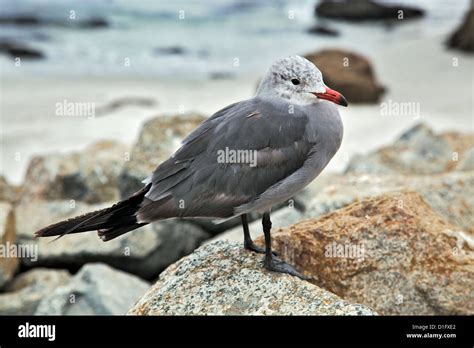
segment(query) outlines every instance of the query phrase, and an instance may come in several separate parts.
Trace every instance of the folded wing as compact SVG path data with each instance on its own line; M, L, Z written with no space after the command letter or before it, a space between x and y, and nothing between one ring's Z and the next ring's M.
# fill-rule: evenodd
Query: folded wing
M190 217L204 216L225 217L233 215L236 207L250 202L256 199L266 190L289 176L302 167L315 143L305 137L305 131L308 121L308 116L300 110L296 110L285 103L255 98L233 104L215 114L203 123L183 141L182 147L170 158L157 167L150 179L152 186L146 195L149 202L140 212L140 218L144 221L175 216ZM170 198L165 205L158 206L152 202L166 197Z

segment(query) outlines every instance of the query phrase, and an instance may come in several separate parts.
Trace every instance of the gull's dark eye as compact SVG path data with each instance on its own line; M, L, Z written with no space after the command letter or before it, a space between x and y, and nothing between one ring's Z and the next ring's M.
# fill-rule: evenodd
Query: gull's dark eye
M294 78L294 79L291 80L291 82L295 85L299 85L300 83L300 81L299 80Z

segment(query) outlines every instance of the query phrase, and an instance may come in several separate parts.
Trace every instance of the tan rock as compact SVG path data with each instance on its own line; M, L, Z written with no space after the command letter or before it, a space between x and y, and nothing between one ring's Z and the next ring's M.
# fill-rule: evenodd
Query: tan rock
M468 234L437 215L423 200L418 193L411 192L385 194L356 203L315 220L307 220L273 233L273 248L287 261L295 265L297 269L314 278L316 284L338 295L347 301L361 303L376 309L380 314L433 315L445 315L474 314L474 242Z

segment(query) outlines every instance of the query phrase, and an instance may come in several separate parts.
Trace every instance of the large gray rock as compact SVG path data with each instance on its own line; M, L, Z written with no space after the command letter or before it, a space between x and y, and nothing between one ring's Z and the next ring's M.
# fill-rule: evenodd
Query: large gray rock
M452 133L436 134L426 124L418 124L401 135L401 137L391 145L386 146L380 149L366 155L357 155L350 162L345 173L362 174L433 174L456 170L467 170L472 169L472 149L474 146L474 136L470 134Z
M440 215L452 223L467 231L474 233L474 185L474 171L462 171L433 175L375 175L371 174L363 175L333 175L330 183L314 195L312 199L308 201L303 218L314 218L331 212L367 197L372 197L384 193L395 191L411 190L420 193L425 201Z
M262 268L262 256L242 249L240 243L231 243L224 241L217 241L199 248L192 254L172 265L160 275L160 280L130 309L129 314L140 315L375 315L374 311L362 305L349 303L331 293L312 284L288 275L271 273Z
M41 268L35 268L16 277L6 288L4 293L0 294L0 315L33 315L35 312L40 301L52 292L58 287L67 284L71 277L66 270L57 270Z
M58 287L43 298L39 304L35 313L37 315L118 315L125 314L130 306L148 289L149 284L134 276L121 271L116 270L106 265L98 263L86 264L71 280L68 284Z
M16 248L15 219L12 204L5 202L0 202L0 289L12 279L18 267L19 262L18 255L12 253Z
M128 197L143 186L142 181L152 173L157 166L175 152L179 147L183 138L187 135L203 121L206 120L204 116L198 114L190 113L191 114L173 115L156 117L148 121L144 124L130 155L130 160L126 162L120 175L118 184L122 198Z
M65 154L53 154L34 157L28 167L24 186L20 198L22 202L38 199L55 200L61 199L82 201L92 203L119 200L119 193L117 186L117 179L125 162L128 158L128 146L112 141L100 141L89 146L84 151Z
M29 266L38 266L76 268L86 263L93 262L103 262L115 267L140 276L144 278L151 279L159 274L163 269L183 256L193 251L202 241L210 236L197 226L189 222L176 220L168 220L151 224L107 242L101 241L95 232L71 234L51 243L52 238L34 238L34 232L43 227L55 222L109 206L112 202L95 205L77 202L72 206L69 201L36 201L19 205L16 210L17 232L19 242L38 246L39 256L35 262L26 259L22 261Z

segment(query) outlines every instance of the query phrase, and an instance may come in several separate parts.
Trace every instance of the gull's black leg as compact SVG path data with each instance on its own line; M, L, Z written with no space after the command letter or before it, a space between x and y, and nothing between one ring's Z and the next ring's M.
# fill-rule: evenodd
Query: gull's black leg
M279 259L274 256L271 250L271 237L270 233L272 224L270 218L270 214L267 212L263 214L262 223L264 233L265 241L265 250L264 267L271 271L290 274L291 275L296 276L304 280L309 280L310 278L305 276L297 271L294 267L287 263Z
M248 221L247 218L247 214L243 214L241 215L241 219L244 235L244 248L247 250L253 251L259 253L265 253L265 249L262 248L255 245L251 238L249 231ZM278 254L274 253L272 254L276 255Z
M259 253L265 253L264 249L259 247L254 244L251 238L249 231L248 221L247 218L247 214L243 214L241 215L241 219L244 235L244 247L245 249Z
M241 215L241 219L244 235L244 248L247 250L253 251L259 253L265 253L264 249L255 245L251 238L249 231L248 221L247 218L247 214L243 214Z

